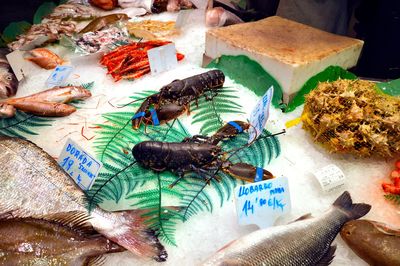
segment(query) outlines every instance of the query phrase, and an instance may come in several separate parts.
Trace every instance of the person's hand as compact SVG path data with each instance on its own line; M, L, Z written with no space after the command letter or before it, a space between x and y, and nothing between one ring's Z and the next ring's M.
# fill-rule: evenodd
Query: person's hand
M90 0L90 3L95 6L105 10L110 10L114 9L117 5L118 4L118 0Z

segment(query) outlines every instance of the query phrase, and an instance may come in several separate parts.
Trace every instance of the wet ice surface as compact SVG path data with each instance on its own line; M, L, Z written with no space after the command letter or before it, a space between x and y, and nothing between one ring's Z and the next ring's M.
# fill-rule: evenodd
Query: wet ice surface
M291 214L278 220L276 224L284 224L306 213L311 213L316 217L331 206L334 200L346 189L350 192L354 201L372 204L372 211L365 217L400 227L400 217L399 210L385 202L380 186L383 179L388 176L393 166L393 161L354 158L350 156L341 156L329 154L321 147L313 143L311 137L298 125L287 130L287 134L279 137L283 153L266 168L276 175L284 175L288 176L292 203L292 210ZM41 135L29 138L53 156L58 156L67 138L71 137L90 151L93 141L88 141L81 136L81 128L85 126L84 134L88 137L95 135L95 131L88 127L98 123L105 123L100 114L118 111L107 103L111 98L130 96L141 90L156 90L175 79L180 79L206 71L200 67L204 50L205 28L201 25L202 17L199 11L195 11L182 30L181 35L173 39L178 50L185 55L185 59L178 64L178 68L156 76L147 75L136 81L121 81L116 84L99 64L96 56L73 59L75 69L68 81L74 85L94 81L93 96L83 107L69 117L56 119L52 127L40 128ZM217 250L232 240L256 230L257 226L239 226L236 221L234 204L232 200L225 203L222 208L216 207L212 213L201 213L184 223L178 224L176 238L178 247L166 246L169 254L168 261L162 265L198 265ZM311 172L332 162L341 168L346 176L346 184L340 190L324 194ZM344 243L338 236L335 241L338 246L332 265L366 265ZM52 71L40 70L22 83L18 92L18 96L30 94L44 89L44 83ZM228 79L224 85L237 87L241 90L239 102L245 109L247 115L242 116L222 117L226 121L237 119L246 119L258 99L254 93L234 83ZM302 106L292 113L284 114L277 110L272 110L267 129L271 132L277 132L283 129L285 122L301 116ZM107 256L107 265L157 265L158 263L138 258L127 252ZM155 19L167 20L176 18L176 14L165 14L150 16ZM63 48L53 46L49 47L64 56L71 59L71 54ZM190 125L190 117L181 119L185 125ZM191 126L191 133L197 133L198 128Z

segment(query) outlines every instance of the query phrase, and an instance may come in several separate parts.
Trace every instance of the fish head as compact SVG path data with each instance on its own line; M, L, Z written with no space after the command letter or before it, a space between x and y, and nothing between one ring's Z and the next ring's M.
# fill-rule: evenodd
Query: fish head
M360 240L363 239L368 239L371 235L372 234L377 231L377 229L374 224L367 220L352 220L348 222L347 222L342 228L340 233L342 238L350 245L356 245L360 244Z
M2 64L0 64L0 98L7 98L15 95L17 91L18 85L18 81L14 74L13 75L12 71L7 64L7 67Z

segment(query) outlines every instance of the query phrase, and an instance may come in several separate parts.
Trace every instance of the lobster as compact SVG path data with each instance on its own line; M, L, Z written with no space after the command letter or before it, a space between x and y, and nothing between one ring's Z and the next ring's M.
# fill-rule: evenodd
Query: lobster
M249 182L259 181L274 178L273 174L266 170L261 168L257 168L247 163L233 163L223 157L227 154L222 151L221 147L217 145L220 141L227 138L231 138L249 128L249 124L244 122L236 121L231 121L219 130L211 137L196 135L190 138L186 138L181 142L172 142L172 143L157 141L145 141L137 144L133 147L132 152L134 158L140 165L156 172L160 172L168 170L178 175L179 178L169 187L176 185L184 176L187 172L193 172L197 174L208 182L215 177L215 174L220 170L236 178ZM210 175L210 171L215 171L214 176Z
M146 125L151 124L156 125L165 123L180 116L185 113L190 114L189 104L193 101L197 103L199 98L204 95L206 100L210 100L218 94L218 89L223 86L225 79L223 72L219 70L213 70L181 80L174 80L169 84L162 87L159 92L146 97L132 119L132 125L133 129L138 129L143 122ZM213 93L210 95L204 94L209 91ZM150 108L152 106L155 108Z

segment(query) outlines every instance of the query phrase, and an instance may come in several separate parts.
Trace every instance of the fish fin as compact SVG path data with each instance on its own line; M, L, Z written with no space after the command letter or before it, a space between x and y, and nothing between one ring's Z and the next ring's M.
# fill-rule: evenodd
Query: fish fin
M166 250L157 237L156 231L149 229L146 224L146 221L149 217L144 216L149 210L132 210L130 211L121 211L112 213L113 229L108 229L103 231L99 229L98 231L109 239L137 255L151 258L159 262L166 261L168 255Z
M100 266L104 264L105 263L105 259L103 255L101 255L99 256L91 257L87 258L84 264L84 265L91 266Z
M64 212L53 214L43 215L39 215L31 216L31 218L39 219L44 220L48 222L55 223L71 228L73 231L90 236L99 235L93 228L89 221L90 217L84 212L74 211L69 212Z
M333 206L337 207L346 213L346 215L350 218L348 219L354 220L359 218L365 215L370 211L371 207L371 205L362 203L357 204L353 204L352 201L351 197L348 191L346 191L340 196L339 196L333 204Z
M331 264L333 259L335 255L336 247L336 245L332 245L334 246L330 246L328 250L321 259L317 264L316 262L316 266L326 266Z
M306 213L308 214L303 215L291 222L289 223L295 223L295 222L308 219L313 218L312 214L310 213Z
M384 234L389 235L400 237L400 230L392 228L389 225L382 223L374 221L368 221L371 222L376 229Z

